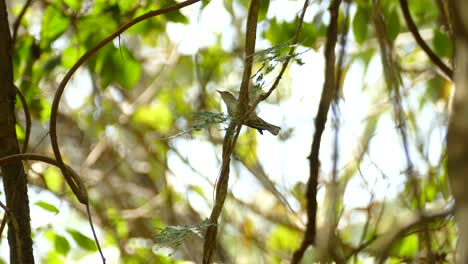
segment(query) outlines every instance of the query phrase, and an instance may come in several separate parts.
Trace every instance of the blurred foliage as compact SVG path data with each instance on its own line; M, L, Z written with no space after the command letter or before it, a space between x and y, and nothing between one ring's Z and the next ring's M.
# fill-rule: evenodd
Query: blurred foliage
M249 0L223 0L222 5L209 1L138 23L91 57L75 75L67 86L58 117L59 142L66 162L79 171L90 193L93 217L99 228L103 248L116 263L180 263L184 260L199 263L202 255L202 239L191 234L203 235L204 221L212 205L212 194L219 168L223 134L230 117L225 114L216 90L238 91L242 73L244 26ZM451 200L447 180L443 137L437 137L445 128L452 83L431 64L408 30L397 0L358 0L342 4L351 4L350 30L343 73L341 107L358 94L372 105L361 120L343 120L342 134L345 148L338 175L340 193L335 204L322 200L331 180L329 139L322 140L321 170L318 223L319 227L333 226L326 219L337 219L332 238L335 251L346 253L346 260L358 263L379 258L385 247L390 261L416 261L426 249L420 227L400 234L408 220L417 217L418 200L428 209L441 209ZM305 192L308 170L306 166L291 166L292 159L306 163L306 154L297 152L298 146L309 148L318 97L312 99L310 91L321 89L322 70L305 73L310 77L303 83L294 83L300 71L307 71L310 55L323 52L329 20L328 1L311 1L299 42L295 63L269 100L261 104L260 116L272 116L281 121L282 131L278 139L247 128L241 133L231 171L233 188L218 234L220 238L215 258L222 263L286 263L301 242L306 211ZM32 2L21 22L13 56L15 82L25 95L33 120L29 151L53 156L47 139L41 140L47 134L51 103L58 83L80 57L124 23L147 12L177 3L173 0L158 1L106 0L44 0ZM32 199L42 212L31 215L32 221L45 215L50 222L37 228L36 243L45 239L50 243L35 247L41 263L85 262L84 256L97 256L96 247L88 229L81 228L86 220L84 209L73 199L59 169L32 162L29 167L30 183L39 189ZM284 60L299 21L293 17L301 8L301 1L289 1L278 11L279 1L260 0L259 44L254 67L253 88L263 92L269 88ZM410 149L415 161L413 167L417 180L405 178L407 166L400 164L392 151L373 144L375 137L402 124L392 120L394 93L388 93L382 80L386 69L398 72ZM443 26L444 12L433 0L410 1L411 14L425 40L438 56L449 62L453 51L450 29ZM457 236L451 219L429 229L433 253L452 256ZM395 63L391 69L382 66L381 58L386 56L380 48L376 17L382 19ZM229 27L222 32L206 33L202 17L211 14L210 24L218 24L213 8L228 19ZM307 251L304 263L331 258L323 244ZM376 152L387 153L389 162L401 171L388 175L387 165L374 162ZM18 138L21 144L25 139L24 115L18 102ZM26 1L7 1L10 16L15 19ZM190 34L194 54L182 50L181 35ZM387 197L375 188L398 184L396 193ZM353 205L355 193L363 194L366 200ZM348 131L351 122L360 123L360 128ZM64 202L65 210L54 205L57 199ZM331 125L325 132L330 137L334 131ZM339 205L339 210L319 209ZM170 253L160 249L175 246ZM396 235L392 245L384 243ZM421 192L415 194L415 183ZM355 76L356 68L363 72Z

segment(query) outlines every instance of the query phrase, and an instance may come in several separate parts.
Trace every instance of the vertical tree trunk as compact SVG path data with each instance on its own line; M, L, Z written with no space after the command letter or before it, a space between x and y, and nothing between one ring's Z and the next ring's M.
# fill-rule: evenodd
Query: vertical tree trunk
M455 201L455 218L458 230L457 263L463 264L468 263L468 193L467 189L468 181L468 33L468 18L466 15L468 12L468 1L464 0L451 0L451 13L455 42L454 69L455 92L453 100L447 138L448 172L452 191Z
M10 263L14 264L19 263L34 263L30 225L29 208L27 190L27 180L22 163L19 161L11 165L1 167L6 198L6 205L10 214L18 225L15 227L10 217L8 220L8 239L10 250ZM12 53L11 40L5 0L0 0L0 157L6 156L19 153L19 148L16 136L15 123L15 99L16 93L13 82Z

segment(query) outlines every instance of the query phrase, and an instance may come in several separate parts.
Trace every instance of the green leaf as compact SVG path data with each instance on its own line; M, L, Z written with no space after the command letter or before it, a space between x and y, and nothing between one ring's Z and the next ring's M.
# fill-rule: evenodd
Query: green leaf
M170 76L173 80L177 80L177 83L183 86L188 86L192 85L194 78L194 63L193 56L183 55L178 58L177 64L177 68L172 72ZM219 69L219 61L223 59L225 54L218 54L215 56L217 64L205 65L205 54L208 52L204 49L200 49L197 55L199 71L200 71L198 78L203 81L208 80L217 80L221 75ZM171 93L173 92L171 88Z
M53 56L47 59L44 63L42 67L42 68L46 74L50 73L54 69L61 64L61 56L59 55L55 56Z
M25 133L22 127L18 124L15 125L16 131L16 135L18 140L24 140L25 138Z
M70 245L67 239L63 236L56 234L55 233L54 241L54 245L56 252L60 253L62 255L66 256L70 250Z
M82 46L77 47L73 46L69 46L62 52L61 61L63 67L67 68L71 68L76 62L85 52L86 51L84 47Z
M86 16L81 19L77 21L79 30L77 33L80 35L75 35L75 38L73 39L74 43L78 43L83 46L87 49L90 49L97 45L103 39L116 30L119 24L109 15L99 15L97 14L95 15ZM97 58L93 56L88 62L88 65ZM102 49L96 56L101 57L103 53ZM111 46L108 46L103 49L107 49Z
M119 0L117 3L119 7L121 12L127 12L135 8L136 7L138 8L139 6L138 1L130 0Z
M52 5L49 5L44 14L41 27L41 37L40 46L44 49L48 49L51 43L61 36L67 29L69 25L69 19L63 14Z
M359 6L354 16L352 24L353 33L356 41L359 44L361 44L366 40L368 32L368 26L370 18L370 8L366 7L363 7Z
M169 21L177 23L188 24L189 20L178 10L174 10L176 11L169 12L162 15L165 18ZM173 0L161 0L163 1L159 1L159 8L162 8L170 6L176 4L177 2Z
M140 22L128 29L125 33L132 34L137 34L139 38L141 38L147 43L151 43L152 46L156 46L157 40L165 30L165 22L158 19L147 19ZM150 7L146 8L142 7L135 11L134 18L140 16L152 10Z
M205 195L202 187L198 185L189 185L189 189L193 191L202 197L206 197Z
M118 235L122 237L124 237L128 236L128 221L127 221L121 217L120 211L119 211L115 208L108 208L106 211L108 217L111 222L111 224L115 229L116 230Z
M141 72L141 66L136 60L128 49L124 45L120 49L116 48L110 48L105 51L103 55L96 64L96 71L100 74L101 78L101 87L104 89L110 85L114 81L116 81L126 89L130 90L137 83L140 78Z
M369 49L357 52L353 57L359 61L362 62L365 74L367 72L370 61L374 55L375 53L375 49L371 48L369 48Z
M437 6L436 1L430 0L410 0L412 1L408 1L409 9L413 18L417 24L421 26L422 25L430 23L439 18L439 9ZM435 25L430 25L433 26Z
M388 32L390 40L394 41L400 32L400 26L401 28L399 16L398 12L396 8L392 8L389 14L388 13L388 18L387 22Z
M303 26L303 33L305 33L300 35L306 35L302 37L301 36L300 44L306 47L310 47L316 49L316 43L318 38L323 35L324 32L322 28L317 28L317 25L314 23L305 23Z
M289 229L283 226L278 226L274 228L269 237L267 243L268 247L275 251L282 251L293 252L299 246L301 238L300 234L297 232Z
M46 254L48 255L43 259L43 263L54 264L63 264L64 262L60 255L54 251L50 251Z
M269 26L267 30L262 33L263 37L270 41L271 44L275 46L278 45L283 44L291 40L294 36L296 32L298 20L296 18L293 22L288 22L284 21L279 24L276 18L272 18L274 19L269 20ZM313 23L305 23L302 33L299 40L300 45L307 47L314 47L316 41L318 37L325 35L326 31L326 26L322 23L320 19L314 19Z
M59 209L55 206L49 203L43 201L39 201L34 204L36 205L47 211L57 214L59 211Z
M278 23L275 17L273 19L269 21L269 28L263 34L264 37L270 41L273 45L277 45L286 41L287 41L293 37L295 33L296 27L296 23L290 23L286 22Z
M63 177L59 169L55 167L49 167L45 170L44 175L45 181L49 189L50 190L57 193L61 190L63 182Z
M392 255L400 257L411 257L416 255L418 251L418 236L417 234L413 234L403 238L397 243L395 245L392 249Z
M448 101L451 95L452 90L452 86L450 82L449 82L444 78L440 77L439 75L435 75L434 77L427 80L426 83L426 89L424 94L425 95L421 97L420 107L424 106L424 104L428 102L428 101L436 103L438 101L442 99L446 101Z
M179 11L178 10L176 11L170 12L163 15L166 17L167 21L168 20L172 22L184 24L188 24L189 20Z
M39 116L42 123L50 118L51 109L51 105L46 99L42 99L39 101L40 107L40 111Z
M200 77L204 82L209 81L213 81L221 79L226 77L221 71L223 66L222 61L227 58L226 53L220 46L218 42L218 44L206 49L201 49L198 54L197 58L197 62L199 69L200 73ZM184 56L181 60L182 65L185 68L181 68L189 73L183 75L182 72L177 71L177 76L181 77L176 79L182 79L185 83L190 84L193 80L193 75L190 73L193 72L193 61L189 56Z
M24 74L30 63L28 63L33 56L33 47L35 40L33 36L25 35L27 36L19 36L17 42L14 54L13 55L14 73L15 81L23 74Z
M369 0L355 0L355 1L358 5L358 6L362 7L360 6L370 6L370 4Z
M435 29L437 30L434 30L434 36L432 42L436 54L440 56L450 58L452 57L453 48L452 46L452 42L448 36L444 33L439 30Z
M163 132L168 132L172 126L173 119L173 115L171 110L167 104L162 103L158 103L151 106L142 106L136 110L132 118L134 122L146 125L158 131Z
M265 19L269 8L270 0L260 0L260 5L259 9L258 20L259 22L264 20Z
M82 0L64 0L65 3L70 7L77 11L79 11L81 7L82 3Z
M434 201L436 199L439 192L438 187L437 189L436 183L432 183L430 182L424 185L424 202L428 202L427 203Z
M96 251L97 249L95 242L95 241L84 235L80 232L74 229L67 229L67 231L72 237L75 242L82 248L89 251Z

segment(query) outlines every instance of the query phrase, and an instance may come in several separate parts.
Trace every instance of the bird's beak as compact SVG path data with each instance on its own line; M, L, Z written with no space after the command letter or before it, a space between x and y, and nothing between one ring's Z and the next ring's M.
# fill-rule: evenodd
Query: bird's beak
M219 90L215 90L219 93L221 93L223 92Z

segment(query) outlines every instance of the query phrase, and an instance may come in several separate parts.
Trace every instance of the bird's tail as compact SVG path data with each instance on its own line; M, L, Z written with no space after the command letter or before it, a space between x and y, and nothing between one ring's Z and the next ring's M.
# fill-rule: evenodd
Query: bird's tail
M259 117L257 116L253 116L255 117L247 118L244 123L244 124L248 126L256 129L262 134L263 134L263 130L267 130L272 134L277 136L281 128L277 126L271 124L265 121Z

